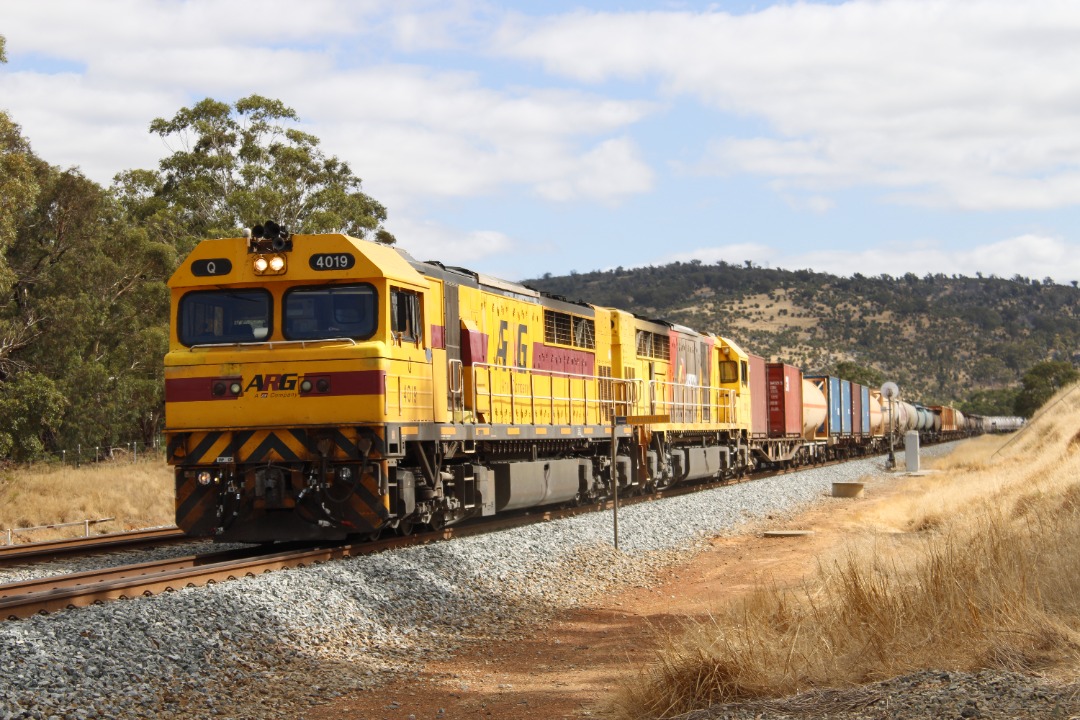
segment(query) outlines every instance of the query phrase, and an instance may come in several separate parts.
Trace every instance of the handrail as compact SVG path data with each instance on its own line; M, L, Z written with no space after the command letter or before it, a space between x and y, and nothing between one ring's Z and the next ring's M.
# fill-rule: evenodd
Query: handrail
M580 416L584 424L606 424L621 408L624 414L629 414L635 393L624 391L641 381L627 379L507 366L487 363L474 363L472 367L472 411L480 414L480 400L486 400L489 418L497 404L510 405L510 424L543 424L554 425L574 422L575 412ZM590 382L610 383L610 398L589 397ZM496 373L509 374L509 392L496 392L492 379ZM528 389L519 390L515 375L528 376ZM537 386L537 379L549 380L550 384L547 392ZM538 406L547 411L547 422L538 419ZM523 403L527 403L527 412L521 412L525 419L518 421L519 407ZM565 421L559 422L555 418L565 415Z
M671 422L684 424L729 423L735 422L735 392L732 390L692 384L649 380L650 406L655 414L666 414L671 416Z
M228 348L243 347L266 346L270 349L273 349L275 345L294 345L299 344L303 349L310 343L347 342L354 346L358 344L355 339L346 337L337 337L335 338L322 338L299 340L266 341L246 342L222 343L199 343L188 346L190 350L199 349Z

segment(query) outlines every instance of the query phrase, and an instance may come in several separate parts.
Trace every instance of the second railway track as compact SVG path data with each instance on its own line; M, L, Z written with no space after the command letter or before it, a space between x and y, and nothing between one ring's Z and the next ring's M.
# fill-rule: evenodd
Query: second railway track
M0 567L6 567L34 562L44 562L63 557L70 557L105 552L133 549L180 542L187 542L188 538L177 527L167 527L68 539L0 546Z

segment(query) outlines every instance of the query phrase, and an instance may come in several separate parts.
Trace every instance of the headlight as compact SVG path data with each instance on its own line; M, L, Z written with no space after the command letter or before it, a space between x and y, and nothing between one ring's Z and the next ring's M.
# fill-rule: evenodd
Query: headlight
M197 480L200 485L206 486L210 484L213 478L210 472L205 470L198 473Z
M271 274L283 274L286 269L286 259L284 255L276 254L268 256L262 255L256 256L252 262L252 267L256 275Z
M234 395L239 395L241 391L241 387L240 383L234 382L230 386L229 391Z

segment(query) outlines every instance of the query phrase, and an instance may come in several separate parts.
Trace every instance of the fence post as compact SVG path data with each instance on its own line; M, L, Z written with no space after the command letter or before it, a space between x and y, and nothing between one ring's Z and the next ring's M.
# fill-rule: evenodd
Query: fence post
M134 463L137 462L137 449L138 441L134 441L133 444L133 458L132 462Z
M78 460L77 461L77 467L81 467L81 443L77 445Z

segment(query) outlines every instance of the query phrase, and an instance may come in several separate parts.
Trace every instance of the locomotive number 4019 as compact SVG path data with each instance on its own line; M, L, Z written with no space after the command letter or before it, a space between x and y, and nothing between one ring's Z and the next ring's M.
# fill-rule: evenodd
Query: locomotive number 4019
M311 255L309 263L311 268L316 271L337 270L343 270L352 268L355 264L355 256L349 253L322 253Z

